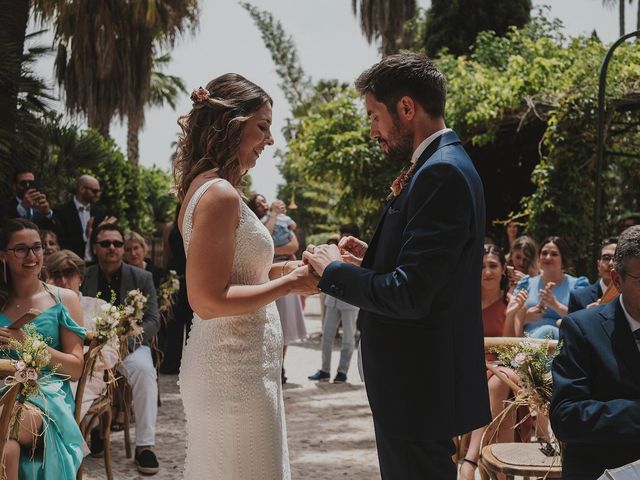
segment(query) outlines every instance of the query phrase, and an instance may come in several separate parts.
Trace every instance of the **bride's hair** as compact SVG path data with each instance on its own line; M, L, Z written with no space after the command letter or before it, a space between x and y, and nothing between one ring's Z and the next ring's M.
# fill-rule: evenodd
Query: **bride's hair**
M244 174L238 161L237 155L245 123L267 102L273 104L271 97L260 87L238 74L228 73L214 79L207 84L206 89L199 88L192 93L191 98L193 102L192 110L186 115L179 117L178 122L183 132L179 140L178 153L174 163L173 173L179 199L182 200L194 178L205 171L212 171L232 184L238 186Z

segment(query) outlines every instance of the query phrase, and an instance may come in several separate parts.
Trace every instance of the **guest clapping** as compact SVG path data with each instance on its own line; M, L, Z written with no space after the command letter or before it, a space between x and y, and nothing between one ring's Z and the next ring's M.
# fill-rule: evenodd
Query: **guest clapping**
M531 238L527 236L520 236L514 242L507 258L509 264L507 268L507 272L509 277L511 290L527 275L531 276L535 276L539 274L538 257L538 247L535 241Z
M588 280L584 277L577 278L565 273L568 266L568 258L569 248L565 240L556 236L545 238L541 244L539 252L539 258L542 274L534 276L525 276L516 287L515 292L526 289L528 297L525 303L526 309L516 316L515 334L519 336L525 333L534 338L549 338L558 339L558 328L556 324L557 320L568 313L569 291L588 285Z

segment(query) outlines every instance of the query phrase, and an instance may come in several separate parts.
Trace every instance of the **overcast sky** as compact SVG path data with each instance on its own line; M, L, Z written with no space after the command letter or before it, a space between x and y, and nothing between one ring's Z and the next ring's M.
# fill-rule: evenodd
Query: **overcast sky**
M269 54L256 27L246 11L234 0L201 0L200 26L195 35L182 38L172 52L173 62L165 72L183 77L189 90L205 84L213 78L227 72L236 72L259 84L274 98L273 129L276 146L265 150L252 174L254 191L262 193L270 200L274 199L278 183L282 182L273 155L276 147L285 148L285 143L280 131L289 115L289 107L277 85L279 81ZM269 11L281 21L287 33L294 38L303 68L312 79L335 78L351 83L359 73L379 59L376 47L367 44L360 32L358 21L351 13L351 0L252 0L252 4ZM602 6L602 0L533 0L534 5L550 4L552 16L562 20L568 35L589 34L595 29L601 39L609 43L618 37L617 8L609 9ZM147 110L145 128L141 135L140 150L141 163L148 166L154 165L168 169L172 143L177 137L178 129L176 121L178 115L189 111L190 102L188 95L177 102L177 112L169 108ZM126 128L114 122L111 132L117 143L126 151ZM47 57L38 64L38 73L45 78L53 78L53 57ZM627 31L634 30L638 0L633 0L632 4L627 6ZM418 0L419 6L428 7L429 0Z

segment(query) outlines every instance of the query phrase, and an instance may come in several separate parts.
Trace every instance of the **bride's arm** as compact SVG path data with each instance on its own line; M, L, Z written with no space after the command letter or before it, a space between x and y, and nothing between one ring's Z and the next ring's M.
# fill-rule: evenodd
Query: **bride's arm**
M198 316L205 319L249 313L289 293L316 293L318 280L307 266L298 268L283 276L261 285L229 285L235 249L235 233L239 220L239 196L233 187L225 182L221 182L208 189L201 199L194 214L186 268L189 303Z
M269 272L269 276L270 280L278 279L290 273L296 269L305 264L300 260L288 260L286 261L280 262L272 264Z

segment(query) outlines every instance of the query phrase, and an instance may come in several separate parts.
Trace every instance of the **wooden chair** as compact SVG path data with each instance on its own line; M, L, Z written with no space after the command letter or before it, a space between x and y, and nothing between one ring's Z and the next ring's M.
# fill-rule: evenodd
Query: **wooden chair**
M102 349L103 345L99 345L92 340L94 332L87 332L87 337L85 341L89 343L89 349L84 355L84 361L83 370L77 386L75 412L75 419L78 424L84 438L88 439L90 433L94 426L98 423L100 424L104 442L104 458L106 474L108 480L113 480L110 441L110 435L112 415L112 396L109 387L102 397L95 399L84 417L81 418L81 411L86 384L90 379L91 367ZM82 464L77 474L77 479L81 480L83 476Z
M8 440L14 412L14 406L18 396L22 390L24 384L18 383L9 388L0 399L0 405L2 408L2 412L0 416L0 453L2 461L0 463L4 464L4 448ZM11 375L15 374L15 368L9 359L0 359L0 379L3 379Z
M479 468L482 476L487 476L493 480L497 480L497 473L505 476L507 480L513 480L515 476L541 478L552 480L561 478L562 469L560 456L549 457L544 454L537 443L494 443L497 432L503 421L516 411L518 405L510 404L487 426L482 438L480 448ZM504 345L517 345L524 341L531 343L542 343L547 341L520 337L487 337L485 341L485 352L494 347ZM521 387L513 382L501 371L491 363L487 363L487 368L516 393L520 392ZM549 341L549 351L553 351L557 346L557 341Z

